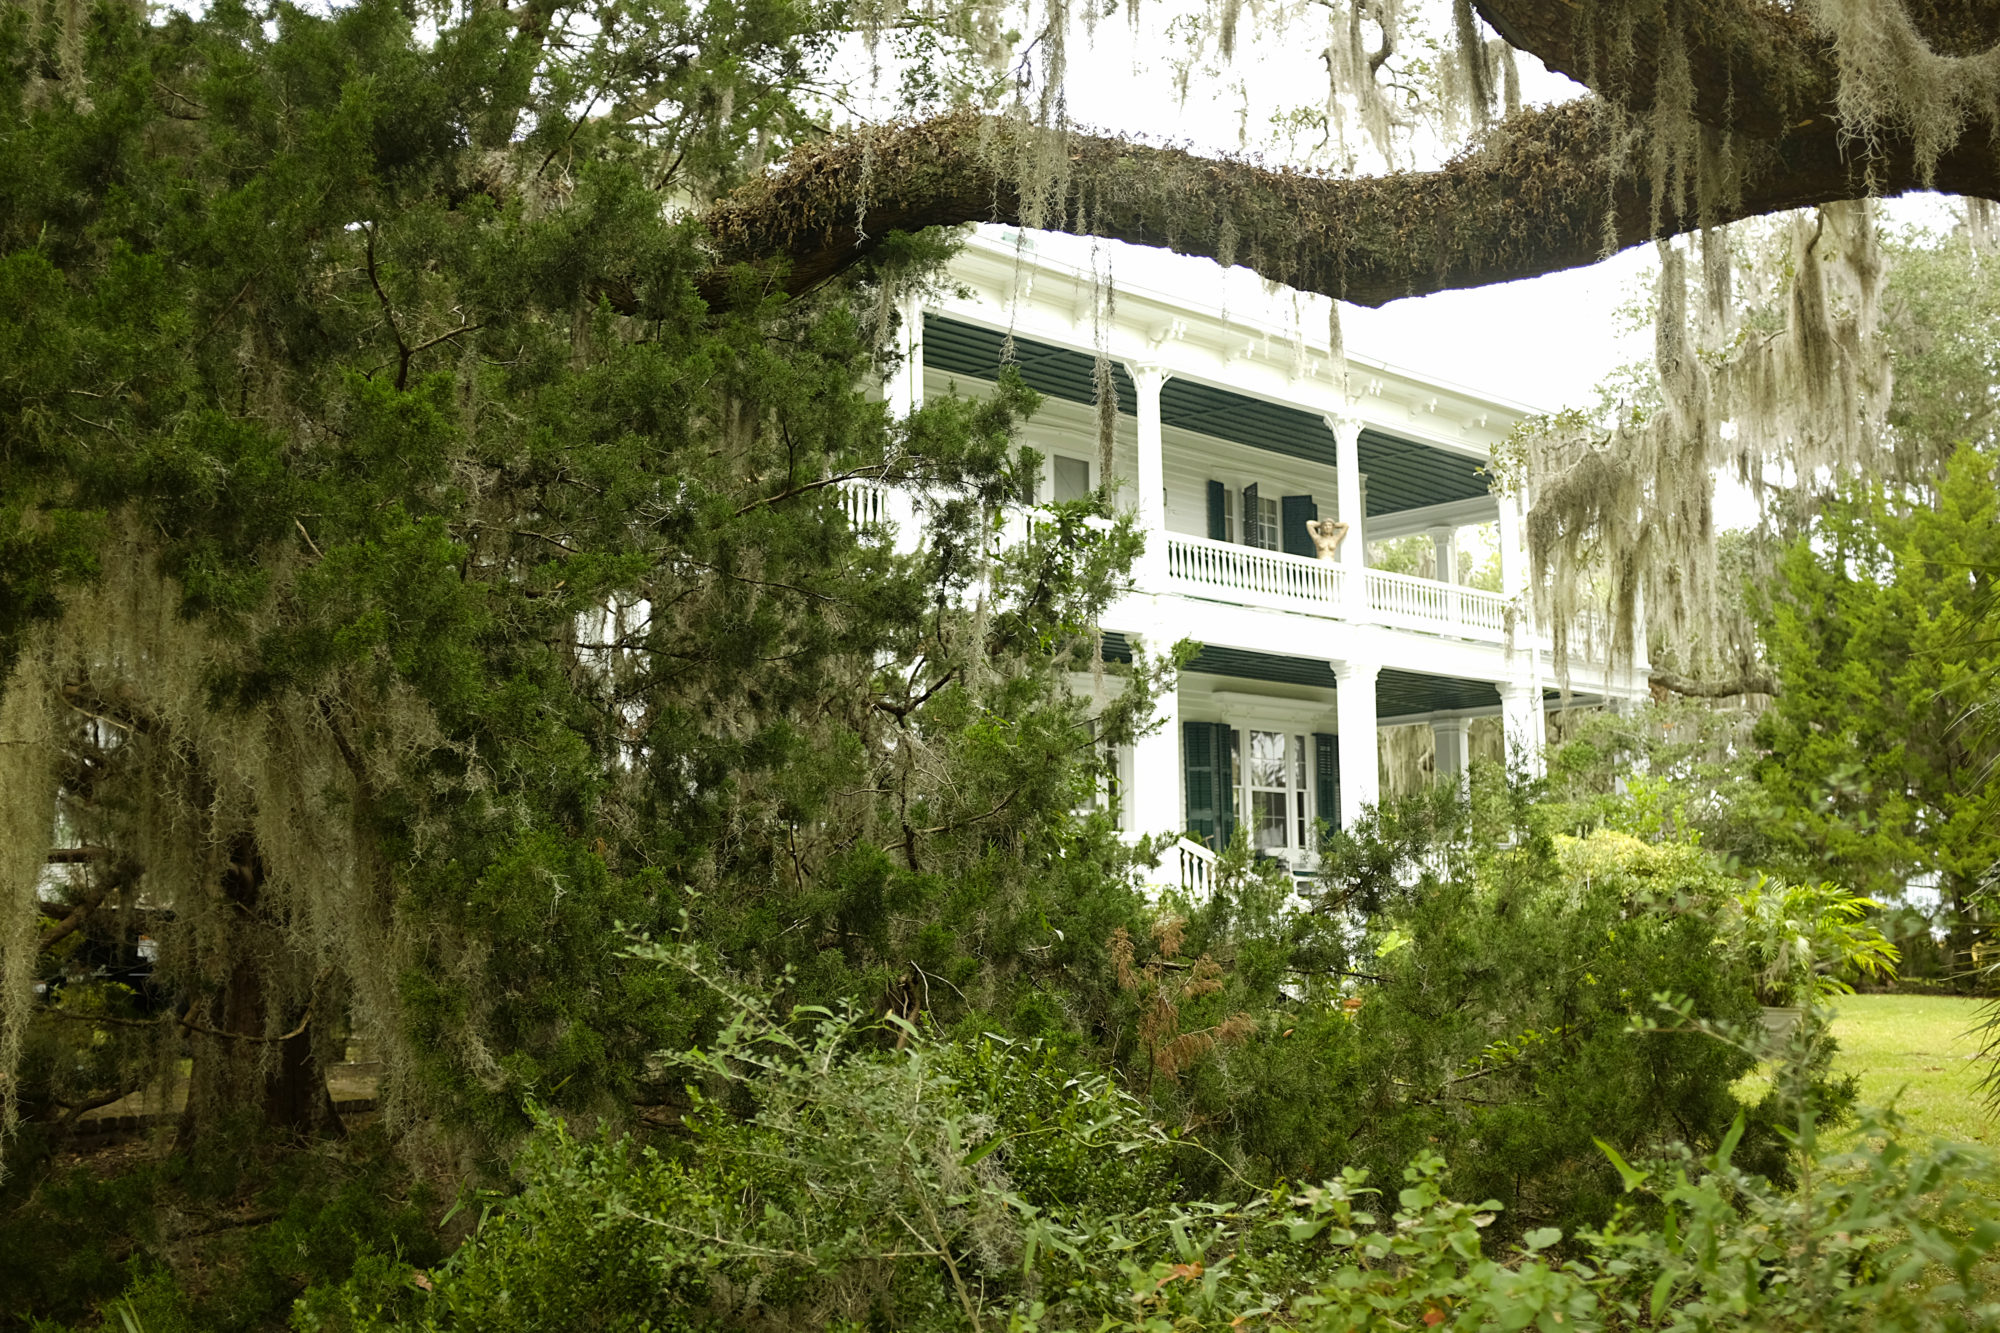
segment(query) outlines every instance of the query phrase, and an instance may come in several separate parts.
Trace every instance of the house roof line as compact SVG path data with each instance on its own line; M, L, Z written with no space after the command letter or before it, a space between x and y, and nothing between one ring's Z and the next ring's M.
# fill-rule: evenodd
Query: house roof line
M1286 347L1297 337L1310 355L1331 356L1330 340L1326 335L1325 296L1279 287L1275 292L1291 294L1309 305L1319 317L1315 322L1301 319L1296 330L1287 322L1255 317L1212 300L1162 290L1142 282L1116 282L1118 303L1143 302L1174 318L1199 318L1214 332L1238 337L1249 335ZM1363 369L1393 378L1412 388L1427 391L1506 416L1518 418L1542 414L1545 409L1484 391L1426 372L1420 372L1351 347L1345 350L1350 370ZM1017 264L1036 275L1066 278L1086 287L1092 281L1090 273L1070 261L1041 253L1032 246L1020 257L1006 235L1015 229L977 227L967 241L966 255L1006 269L1010 278ZM1309 329L1321 330L1316 338Z

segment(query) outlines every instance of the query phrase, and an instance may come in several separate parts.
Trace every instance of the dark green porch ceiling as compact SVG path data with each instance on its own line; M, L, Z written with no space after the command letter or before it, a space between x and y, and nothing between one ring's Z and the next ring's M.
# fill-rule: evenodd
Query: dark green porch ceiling
M1162 418L1167 424L1331 467L1336 465L1336 439L1318 415L1187 380L1169 379L1161 393ZM1368 479L1368 517L1375 518L1409 509L1487 495L1491 487L1478 462L1462 455L1365 429L1358 443L1360 467ZM925 315L924 350L926 365L953 375L990 381L996 378L1003 341L1002 333L934 314ZM1042 394L1084 404L1095 402L1092 358L1076 351L1016 338L1013 354L1025 382ZM1111 367L1121 413L1132 415L1136 411L1133 384L1122 364Z
M1437 712L1499 707L1499 690L1491 683L1384 668L1378 675L1376 686L1376 711L1378 720ZM1332 689L1339 688L1330 664L1322 660L1203 646L1186 672ZM1108 631L1104 635L1104 655L1107 661L1131 661L1133 653L1125 634ZM1560 691L1545 689L1545 700L1560 701Z

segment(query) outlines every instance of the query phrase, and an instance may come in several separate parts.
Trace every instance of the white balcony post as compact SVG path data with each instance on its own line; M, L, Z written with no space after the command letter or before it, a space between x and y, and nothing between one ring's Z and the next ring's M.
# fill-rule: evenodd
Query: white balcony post
M1380 803L1379 741L1376 712L1376 682L1380 668L1378 664L1351 660L1330 662L1336 679L1336 708L1339 745L1340 816L1342 828L1352 828L1364 808Z
M1456 544L1456 528L1449 525L1431 527L1427 532L1434 545L1435 578L1444 585L1444 596L1448 621L1455 633L1462 622L1463 617L1459 587Z
M1456 528L1448 525L1432 527L1426 530L1433 543L1435 559L1435 577L1441 582L1455 586L1458 582L1456 555Z
M903 421L923 405L923 378L924 372L923 333L924 311L920 297L912 295L900 302L896 343L899 365L884 386L885 400L892 418ZM922 534L922 522L912 493L899 486L883 486L883 517L896 527L896 549L908 552L918 547Z
M1528 561L1523 532L1524 526L1520 494L1518 490L1510 494L1497 494L1497 530L1501 570L1502 594L1514 617L1513 630L1506 638L1511 649L1524 647L1533 653L1540 654L1542 641L1528 594Z
M1453 781L1461 795L1469 792L1469 769L1468 722L1464 717L1434 719L1432 723L1435 746L1435 765L1438 779Z
M1136 519L1146 541L1146 549L1134 571L1135 583L1142 588L1158 589L1164 585L1166 572L1165 485L1161 392L1168 373L1159 365L1135 365L1130 367L1135 389L1137 416L1136 483Z
M1503 734L1509 772L1520 778L1540 778L1545 772L1543 749L1546 735L1541 689L1529 682L1501 682L1498 687L1501 699Z
M1523 536L1523 525L1518 495L1498 495L1497 524L1503 595L1511 600L1521 597L1527 586L1527 557Z
M1356 417L1329 415L1324 419L1336 438L1336 480L1338 520L1349 525L1340 549L1339 561L1343 570L1346 597L1352 610L1365 611L1368 604L1365 574L1366 554L1365 518L1362 483L1358 454L1358 440L1363 423Z
M919 297L912 296L905 299L898 307L899 322L896 334L896 349L899 361L897 369L885 386L885 397L893 417L903 419L923 405L923 328L924 314Z
M1181 733L1177 686L1170 685L1156 702L1154 711L1155 729L1139 736L1134 743L1130 780L1125 803L1126 827L1136 834L1179 834L1185 830L1185 814L1181 791L1182 763L1180 751ZM1170 636L1159 636L1163 644L1171 644Z

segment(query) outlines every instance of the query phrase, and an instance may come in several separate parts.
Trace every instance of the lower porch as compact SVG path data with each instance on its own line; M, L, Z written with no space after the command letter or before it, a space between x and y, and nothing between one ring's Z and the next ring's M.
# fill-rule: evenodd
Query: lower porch
M1464 781L1474 758L1503 760L1537 773L1546 733L1544 710L1561 696L1514 682L1495 682L1207 646L1183 672L1177 689L1159 703L1157 730L1140 738L1121 767L1122 823L1134 834L1175 833L1212 854L1242 828L1256 851L1306 873L1316 864L1315 822L1345 828L1386 793L1403 794L1435 780ZM1124 635L1105 634L1106 660L1131 660L1132 644ZM1596 696L1571 694L1570 708L1602 703Z

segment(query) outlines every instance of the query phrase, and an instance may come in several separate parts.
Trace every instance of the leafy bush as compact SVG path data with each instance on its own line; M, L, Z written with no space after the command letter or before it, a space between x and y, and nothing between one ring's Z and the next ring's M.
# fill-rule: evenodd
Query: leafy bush
M1607 1226L1568 1239L1556 1227L1530 1230L1512 1253L1488 1254L1485 1241L1499 1204L1454 1202L1440 1187L1445 1163L1426 1153L1408 1168L1386 1227L1362 1172L1296 1192L1276 1191L1226 1215L1187 1214L1169 1227L1170 1245L1118 1254L1116 1291L1107 1282L1085 1308L1044 1302L1012 1325L1023 1330L1087 1326L1138 1333L1250 1327L1373 1333L1414 1328L1584 1330L1649 1328L1677 1333L1897 1331L1943 1333L1991 1327L2000 1314L1990 1264L2000 1229L1981 1193L1999 1183L1990 1159L1959 1148L1908 1145L1893 1113L1868 1123L1864 1150L1824 1156L1809 1117L1792 1136L1805 1168L1799 1189L1781 1189L1732 1160L1744 1128L1740 1124L1705 1158L1684 1154L1640 1170L1608 1154L1635 1206L1623 1207Z
M592 1327L609 1330L700 1327L883 1328L963 1327L999 1293L1019 1289L1028 1225L1035 1219L1103 1216L1161 1197L1171 1185L1174 1144L1104 1074L1067 1070L1043 1044L990 1038L954 1047L923 1035L906 1022L803 1006L782 1018L765 998L733 990L687 949L647 946L641 954L709 981L738 1011L713 1044L665 1060L690 1078L690 1105L673 1140L652 1147L609 1135L578 1137L558 1118L544 1114L517 1165L522 1189L493 1208L468 1245L416 1287L379 1264L363 1265L347 1284L314 1292L298 1307L297 1326L312 1329L567 1330L588 1310Z
M39 1333L56 1333L65 1326L123 1328L121 1314L148 1333L234 1333L278 1327L302 1292L316 1284L328 1288L384 1254L397 1256L399 1275L442 1256L429 1192L398 1165L380 1131L360 1130L343 1144L308 1153L286 1152L251 1125L232 1124L229 1139L106 1175L80 1166L31 1182L0 1216L0 1329L33 1328Z
M1759 1051L1713 1039L1715 1028L1754 1025L1758 1007L1749 961L1718 946L1735 881L1701 848L1602 830L1583 838L1549 835L1503 791L1487 796L1514 824L1504 845L1447 791L1392 805L1358 829L1330 840L1318 899L1292 911L1269 912L1268 888L1223 858L1214 900L1187 916L1181 955L1209 959L1227 978L1219 992L1181 1013L1182 1026L1196 1030L1242 1010L1256 1017L1256 1034L1149 1088L1162 1115L1215 1148L1231 1169L1191 1159L1182 1165L1195 1192L1240 1198L1242 1176L1259 1184L1327 1178L1352 1165L1389 1178L1422 1152L1449 1159L1448 1193L1503 1202L1502 1232L1604 1223L1615 1208L1620 1183L1592 1138L1637 1155L1680 1141L1710 1152L1742 1111L1749 1112L1741 1159L1781 1178L1786 1164L1776 1130L1790 1118L1777 1102L1745 1108L1732 1086L1759 1061ZM1837 1115L1844 1096L1824 1078L1834 1047L1822 1032L1803 1062L1818 1105ZM1664 1026L1655 996L1672 995L1686 1010Z
M1253 1191L1237 1202L1176 1202L1164 1196L1175 1145L1139 1112L1138 1102L1097 1079L1068 1076L1042 1047L996 1041L954 1050L899 1023L810 1011L781 1023L762 1000L745 996L742 1017L714 1047L674 1058L718 1096L748 1099L743 1118L703 1094L671 1148L579 1136L545 1116L520 1163L520 1192L494 1203L462 1251L426 1275L378 1255L298 1304L298 1331L766 1328L1031 1331L1280 1328L1307 1330L1473 1329L1868 1330L1956 1333L2000 1318L1983 1267L2000 1225L1979 1213L1978 1191L2000 1184L1988 1160L1955 1148L1911 1148L1892 1114L1867 1124L1861 1151L1826 1155L1806 1114L1787 1140L1801 1165L1797 1188L1779 1187L1736 1161L1748 1127L1742 1116L1708 1155L1665 1149L1637 1168L1607 1145L1599 1153L1625 1194L1604 1227L1574 1232L1539 1226L1487 1253L1503 1204L1454 1201L1443 1157L1424 1151L1408 1166L1386 1222L1367 1171L1351 1168L1319 1186Z

